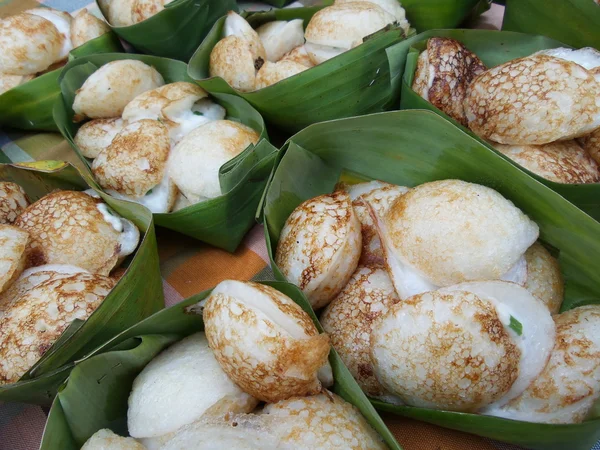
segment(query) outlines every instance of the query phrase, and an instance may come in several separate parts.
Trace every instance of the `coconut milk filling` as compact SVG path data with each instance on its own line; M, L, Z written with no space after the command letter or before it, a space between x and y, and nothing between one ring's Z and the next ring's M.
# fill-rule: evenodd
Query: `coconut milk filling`
M210 98L203 98L194 102L198 97L185 99L170 107L168 112L164 111L165 115L171 120L179 125L171 128L171 137L175 144L182 140L188 134L194 129L207 123L214 120L223 120L226 115L226 109L215 103Z
M148 208L152 213L167 213L169 209L169 200L172 188L170 179L166 173L160 183L149 191L146 195L139 199L137 201Z
M555 338L555 328L553 319L543 302L534 297L525 289L513 283L499 281L493 282L481 282L463 283L443 289L447 291L465 291L470 292L493 304L504 327L520 350L519 372L518 377L505 395L495 402L482 409L484 413L504 405L521 394L545 367L553 347ZM518 321L522 327L521 334L517 333L511 325L512 320Z
M153 213L169 213L169 201L172 185L170 178L165 173L165 175L159 184L154 187L145 195L141 197L134 197L120 193L111 189L107 189L106 192L113 197L122 200L138 203L148 208Z
M524 286L526 284L528 271L527 270L527 262L524 254L519 259L499 280L511 282Z
M123 231L123 225L120 217L113 215L110 211L107 204L103 203L98 203L97 208L103 216L104 220L112 226L114 230L120 233Z
M210 120L224 120L226 116L226 109L220 105L214 102L208 98L203 98L196 102L192 107L192 113L200 113L206 118Z
M138 245L140 236L138 228L130 221L112 213L109 208L105 203L100 203L96 206L103 216L104 220L112 226L114 230L120 233L119 239L120 247L119 258L123 258L133 253Z
M173 116L170 118L179 125L172 128L171 131L171 138L175 144L179 142L194 129L211 121L201 113L190 110L188 110Z
M384 223L379 217L372 205L366 202L369 212L374 223L381 243L391 280L398 295L402 300L421 293L437 290L439 287L430 282L422 275L409 265L404 263L401 259L396 257L392 246L389 240L387 230Z
M121 219L123 226L123 231L120 237L120 250L119 257L123 258L133 253L137 247L140 238L140 234L138 228L130 221L126 219Z
M317 372L317 378L321 383L325 387L331 387L334 383L332 368L328 360Z

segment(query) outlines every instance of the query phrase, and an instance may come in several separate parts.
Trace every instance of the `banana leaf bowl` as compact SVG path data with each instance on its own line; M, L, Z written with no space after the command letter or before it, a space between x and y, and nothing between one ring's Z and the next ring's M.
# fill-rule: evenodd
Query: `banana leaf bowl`
M286 280L274 263L274 252L283 226L290 213L303 201L321 194L331 192L340 180L349 183L375 179L406 186L413 186L440 179L459 179L492 187L510 200L540 226L540 239L557 250L566 286L562 311L586 304L600 304L600 275L597 268L600 263L600 224L565 199L446 120L430 111L412 110L377 114L314 125L293 136L281 150L264 198L263 209L267 246L276 278ZM570 425L554 425L522 422L487 416L394 405L373 400L374 406L381 410L533 449L560 449L589 450L600 437L600 415L598 411L583 423Z
M255 223L254 216L274 160L276 149L267 140L267 134L264 122L260 114L241 98L227 94L213 94L214 99L227 110L228 119L240 122L254 129L260 136L260 141L255 145L250 146L236 157L222 166L220 170L221 196L192 205L172 213L154 214L155 223L159 226L171 229L229 251L235 250L247 232ZM73 121L72 105L75 94L87 78L101 66L116 59L136 59L151 65L163 75L166 83L181 81L194 82L186 75L186 65L179 61L154 56L121 54L104 54L78 59L65 67L59 80L61 86L62 94L55 104L54 117L60 131L79 157L87 169L83 174L87 182L95 188L101 189L92 175L90 161L83 156L73 140L78 128Z
M419 32L431 29L442 28L455 28L466 20L475 18L490 8L490 0L455 0L451 1L443 0L403 0L399 2L405 10L408 19L412 26ZM267 3L276 7L280 8L292 2L290 0L266 0ZM325 0L319 3L325 5L333 4L334 0Z
M500 155L510 161L512 160L498 152L488 143L478 137L473 133L414 92L411 87L414 79L419 52L425 48L428 38L436 36L453 38L463 43L481 59L489 68L513 59L526 56L540 50L564 46L564 44L546 37L513 32L482 30L433 30L421 34L397 45L395 50L402 53L404 69L402 79L402 89L400 105L400 109L430 109L445 118L462 130L479 140L482 144L495 151ZM586 184L564 184L547 180L523 168L531 176L552 189L576 205L596 219L600 221L600 183Z
M266 0L265 2L271 5L276 7L281 8L288 4L292 2L294 0Z
M97 349L85 360L77 362L65 384L56 397L51 409L40 449L49 450L59 448L64 450L79 449L90 436L100 429L109 428L120 435L127 435L127 401L134 379L150 360L169 345L193 333L203 330L202 317L188 308L210 295L210 290L189 298L178 304L157 313L127 330ZM334 350L329 354L335 381L332 390L357 407L366 419L384 439L391 450L402 450L368 400L364 395ZM308 302L299 289L290 284L282 282L264 282L290 297L311 315L318 328L322 331Z
M251 92L241 92L236 90L220 77L209 77L209 60L212 49L221 38L225 20L224 16L217 21L190 61L187 73L210 94L225 93L242 97L261 113L268 124L287 132L295 132L313 123L339 118L384 111L396 107L400 90L399 65L395 54L389 51L389 47L405 38L404 33L399 27L389 27L370 36L361 45L325 62L265 88ZM305 28L311 17L323 7L293 8L250 14L245 18L255 28L265 23L277 20L303 19Z
M66 329L57 341L17 383L0 385L0 401L15 401L46 405L50 404L60 384L66 379L74 361L123 331L164 307L164 301L152 215L143 207L114 199L100 193L107 204L122 216L133 221L140 230L140 242L136 252L122 264L126 271L112 290L91 316L85 321L76 320ZM86 190L89 186L74 166L58 161L41 161L32 163L0 165L0 180L15 182L24 188L32 202L57 189Z
M97 5L111 28L118 36L129 43L141 53L171 58L187 62L193 53L219 17L231 10L239 11L235 0L174 0L167 4L163 10L141 22L128 26L114 26L110 24L108 18L106 1L96 0Z
M455 28L466 21L475 19L490 8L491 0L455 0L451 1L443 0L402 0L401 3L406 12L407 17L412 26L416 29L418 33L431 29L444 28Z
M584 47L588 46L600 48L600 5L594 0L571 0L567 1L555 0L507 0L502 29L508 31L516 31L547 36L558 40L574 47Z
M0 126L29 130L57 131L52 114L53 106L60 93L60 89L58 79L62 69L56 69L42 75L9 90L0 95ZM90 41L72 50L69 56L69 60L91 54L115 52L123 51L120 41L114 33L109 32Z

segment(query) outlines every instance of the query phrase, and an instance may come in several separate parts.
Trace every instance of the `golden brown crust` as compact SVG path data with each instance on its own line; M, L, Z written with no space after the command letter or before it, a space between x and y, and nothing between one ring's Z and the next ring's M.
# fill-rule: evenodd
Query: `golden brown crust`
M151 17L155 15L164 9L165 0L134 0L132 6L132 17L133 23L138 23Z
M396 20L393 16L378 6L367 2L353 2L345 4L335 4L322 9L313 15L306 28L305 33L306 41L316 44L342 48L346 50L362 43L363 38L383 28Z
M306 201L297 207L288 218L280 237L275 256L275 262L285 276L305 293L315 309L324 306L340 292L357 266L362 244L359 222L351 205L350 196L345 192L339 191L332 194L325 194Z
M302 72L308 68L304 65L290 60L280 61L275 63L265 62L257 74L255 88L257 89L261 89L277 83L285 79Z
M110 32L110 27L103 21L91 14L85 8L79 11L74 17L71 26L71 40L74 48L78 47L89 41L107 33Z
M292 61L303 65L309 68L313 67L314 65L304 46L302 45L293 49L287 53L282 57L280 61Z
M107 119L94 119L83 124L78 130L74 138L74 142L85 157L93 159L97 157L101 151L107 148L124 125L122 118L109 118Z
M0 225L0 248L2 251L0 258L0 293L6 291L25 269L26 259L26 250L29 239L29 233L14 226L10 225Z
M298 397L272 404L267 405L259 417L271 419L274 423L268 427L273 429L277 434L285 448L292 448L301 450L316 449L375 450L383 450L387 448L380 437L361 414L357 408L332 392L325 390L318 395L307 397Z
M0 73L0 95L31 80L36 76L34 75L13 75L2 73Z
M21 13L0 20L0 44L2 48L2 55L0 55L0 72L18 75L31 75L46 69L59 58L64 38L50 21L34 14Z
M394 202L384 220L391 248L395 257L414 268L436 286L448 286L466 281L501 279L519 260L523 254L537 239L539 232L538 226L513 204L496 191L484 186L457 180L441 180L423 184L413 188Z
M81 87L76 91L76 95L73 101L74 121L82 121L85 117L92 118L111 118L121 116L128 103L142 93L160 86L164 85L164 80L161 74L153 67L137 60L116 60L105 64L87 78Z
M600 182L600 170L595 160L574 140L554 142L542 145L508 145L491 143L496 149L523 167L544 178L558 183L573 184L595 183Z
M467 125L463 104L467 88L474 78L484 72L486 68L481 60L461 43L453 39L436 37L428 39L426 56L419 59L415 81L413 89L435 106L462 124ZM426 96L422 95L426 91Z
M548 363L537 379L518 397L509 403L501 412L500 416L536 422L553 423L578 423L584 420L597 399L600 398L600 343L597 332L600 326L600 305L587 305L570 310L554 316L556 327L556 336L555 345Z
M371 354L378 378L386 388L410 405L462 411L474 411L500 398L507 393L517 378L521 352L506 330L492 304L471 293L463 291L447 292L433 291L411 297L390 307L388 311L375 320L371 337Z
M43 197L28 207L15 221L15 226L29 232L31 238L27 250L27 266L31 267L46 264L68 264L77 266L94 273L108 275L117 263L120 250L119 234L104 218L96 205L102 202L82 192L72 191L56 191Z
M218 286L204 305L203 315L208 342L221 366L231 379L247 393L263 401L274 402L297 395L309 395L318 393L321 389L321 384L316 377L318 370L326 363L329 350L329 339L327 335L319 333L308 315L292 300L270 287L253 283L247 283L248 287L253 288L268 296L272 302L271 311L273 306L303 329L304 338L294 337L281 323L239 298L229 295L228 291L220 292Z
M237 36L231 35L220 40L211 51L209 65L210 77L221 77L232 87L243 92L251 91L255 89L255 84L256 70L260 69L265 60L260 57L255 59L248 41Z
M103 429L98 431L87 440L81 450L113 449L117 450L147 450L146 447L131 437L123 437L116 434L109 429Z
M363 183L352 186L340 187L350 193L353 199L352 206L361 224L362 244L362 248L359 265L385 265L385 260L377 228L370 214L369 205L379 217L384 217L388 210L398 197L406 193L409 189L405 187L378 181ZM370 185L370 190L359 195L358 197L353 193L354 189L361 189Z
M0 224L13 224L17 217L29 204L29 199L26 193L20 185L10 182L0 182Z
M208 96L207 92L197 85L193 83L185 82L176 82L164 85L158 88L147 91L139 95L128 104L123 113L123 119L128 120L137 120L136 112L146 111L156 117L146 117L159 119L168 127L179 125L170 119L169 108L181 101L187 98L191 98L197 101Z
M114 285L113 281L103 276L83 273L79 273L66 278L50 279L32 289L10 304L0 322L0 384L16 382L55 342L74 319L86 320L108 294Z
M540 243L536 243L529 248L525 254L527 265L527 279L525 287L531 294L544 302L552 314L558 313L562 304L564 297L564 283L559 262Z
M100 185L106 189L112 189L122 194L138 198L143 196L162 181L164 176L171 145L168 128L157 120L144 119L126 126L117 134L108 147L100 152L92 166L92 170Z
M578 140L580 144L588 153L593 160L600 166L600 127L590 134L579 139ZM600 67L598 70L600 71Z
M539 145L563 139L576 137L593 123L600 112L600 106L596 104L596 99L600 94L600 85L591 73L576 63L545 55L538 54L523 58L517 59L495 67L476 77L469 86L464 105L469 128L480 137L504 144L532 144Z
M320 321L325 331L329 334L332 344L360 386L367 395L374 396L381 396L387 393L376 378L370 357L370 338L373 322L393 304L399 301L398 297L384 267L379 265L359 266L348 283L341 292L328 306L320 317Z

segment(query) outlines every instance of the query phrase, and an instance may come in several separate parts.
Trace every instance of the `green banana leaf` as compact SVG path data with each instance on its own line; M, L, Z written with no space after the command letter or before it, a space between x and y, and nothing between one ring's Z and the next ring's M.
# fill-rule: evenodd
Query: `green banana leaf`
M290 3L294 0L265 0L265 3L269 4L278 8L282 8L289 3Z
M281 230L289 214L304 200L332 191L340 179L352 182L377 179L401 185L412 186L440 179L460 179L489 186L513 202L540 226L540 239L559 251L559 260L566 283L563 311L582 305L600 303L600 224L563 198L440 116L429 111L411 110L377 114L314 125L293 136L281 150L267 190L264 206L264 216L267 245L276 279L286 280L274 263L274 253ZM600 437L600 413L579 425L552 425L527 423L471 414L465 414L410 407L400 407L374 401L376 408L443 426L540 450L588 450Z
M405 68L402 79L401 109L428 109L435 112L448 120L461 129L477 139L486 146L514 164L509 158L496 151L491 145L451 118L415 93L411 88L417 65L417 58L420 51L426 48L426 41L432 36L450 37L462 42L472 51L479 56L489 68L513 59L529 55L540 50L565 45L548 37L536 36L513 32L482 30L433 30L421 34L397 45L394 51L401 53ZM564 184L547 180L523 168L531 176L560 194L596 219L600 221L600 184Z
M260 114L241 98L228 94L212 94L218 103L227 109L228 119L244 123L260 134L261 139L257 145L252 145L235 158L222 166L220 172L221 189L224 194L219 197L193 205L172 213L154 215L156 224L182 233L229 251L234 251L238 246L249 229L255 224L254 215L273 163L276 150L269 142L264 122ZM103 54L78 59L68 64L64 69L60 79L62 98L55 103L54 117L60 131L75 151L88 170L84 174L86 181L96 189L102 189L95 181L90 169L91 163L82 154L73 139L79 127L73 122L72 106L76 91L90 75L102 65L118 59L136 59L151 65L161 73L167 83L178 81L195 82L187 76L186 66L183 62L154 56L122 54Z
M238 11L237 3L233 0L174 0L166 5L164 10L141 22L130 26L119 27L113 26L109 23L107 14L104 9L101 1L96 1L100 10L115 33L142 53L176 59L187 62L198 46L202 41L217 19L231 10Z
M412 26L420 33L427 30L439 28L455 28L468 19L474 19L490 8L491 0L401 0L402 7L405 9L407 18Z
M52 108L60 93L58 78L62 69L56 69L12 89L0 95L0 126L31 130L57 131L52 115ZM71 51L69 58L71 59L95 53L118 52L123 50L119 40L114 33L107 33L94 39Z
M578 48L588 46L600 48L600 6L593 0L507 0L502 29L509 31L517 31L548 36Z
M293 2L295 0L264 0L264 4L265 3L269 4L278 8L282 8L287 5ZM321 0L317 2L313 1L309 3L315 4L319 3L318 4L322 6L330 5L334 3L334 0Z
M97 349L84 360L76 363L63 389L58 394L51 408L40 450L51 450L59 448L66 450L77 449L93 434L101 428L110 428L122 435L127 435L126 417L127 411L127 400L134 378L160 350L190 334L203 330L202 317L189 310L189 306L194 305L209 295L211 291L206 291L157 313L129 329ZM333 390L348 401L358 407L366 419L383 437L390 449L401 450L394 438L341 361L336 352L332 350L330 356L335 382ZM275 282L264 282L289 296L311 315L320 331L322 330L308 302L299 289L289 283Z
M108 205L122 216L133 221L140 230L141 241L134 255L125 261L124 265L127 269L124 275L94 313L85 321L75 321L19 382L0 386L0 401L16 401L46 405L50 404L59 386L63 383L72 367L71 363L129 327L159 310L164 306L164 302L155 234L151 214L141 206L113 199L105 194L101 194ZM66 163L58 161L42 161L31 163L0 165L0 180L16 182L23 187L33 202L56 189L81 190L88 189L88 185L74 167Z
M361 45L317 66L265 88L245 94L234 89L220 77L209 78L209 60L212 49L221 38L225 19L221 17L189 61L188 74L210 93L226 93L241 96L258 110L269 124L286 131L295 132L313 123L333 119L389 110L396 105L400 89L399 71L403 65L398 65L394 54L390 53L386 48L404 39L404 34L401 29L393 27L374 34ZM303 19L305 28L311 18L321 7L275 10L247 15L247 20L254 27L275 20Z

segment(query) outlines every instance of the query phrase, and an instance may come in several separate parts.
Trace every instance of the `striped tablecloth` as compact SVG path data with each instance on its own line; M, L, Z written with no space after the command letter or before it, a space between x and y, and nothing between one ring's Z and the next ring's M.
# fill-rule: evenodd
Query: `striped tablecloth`
M168 230L157 229L158 244L165 297L167 306L172 305L187 297L212 287L224 279L273 279L269 265L262 227L256 226L248 235L236 253L230 254ZM516 450L516 447L492 441L475 436L385 414L384 419L405 450ZM34 450L38 448L42 436L48 411L40 407L14 403L0 403L0 450ZM80 164L72 151L59 135L48 133L35 134L9 130L0 130L0 162L20 162L44 159L66 160L76 164ZM93 12L97 7L88 0L46 0L41 2L47 6L71 12L87 7ZM36 6L37 2L33 0L0 0L0 18ZM501 25L503 8L495 5L480 20L478 27L496 29ZM241 6L253 9L265 7L259 3L247 2ZM600 450L598 444L593 450ZM307 0L314 4L318 1Z

